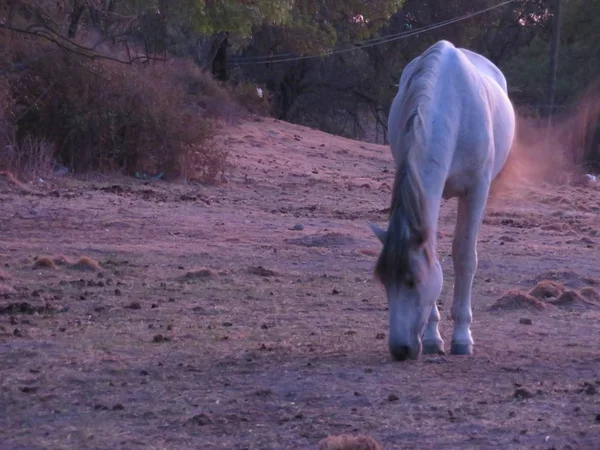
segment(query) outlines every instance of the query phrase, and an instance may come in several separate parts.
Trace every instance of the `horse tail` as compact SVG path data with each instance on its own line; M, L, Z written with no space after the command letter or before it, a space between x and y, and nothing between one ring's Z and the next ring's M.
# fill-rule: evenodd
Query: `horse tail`
M418 279L418 275L410 263L409 252L429 242L431 230L427 214L427 202L420 176L414 164L412 154L419 151L425 145L425 134L419 107L411 115L407 122L407 133L409 149L398 164L395 176L389 218L389 226L375 270L376 276L383 281L394 282L406 282L413 283ZM429 260L431 254L428 250L427 255Z

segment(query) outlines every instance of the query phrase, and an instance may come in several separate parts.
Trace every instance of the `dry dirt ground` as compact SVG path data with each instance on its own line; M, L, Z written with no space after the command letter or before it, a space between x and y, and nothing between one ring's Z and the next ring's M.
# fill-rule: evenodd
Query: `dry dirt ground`
M490 202L479 242L479 266L473 290L475 354L471 357L437 356L411 362L391 362L387 350L387 315L383 289L371 275L380 244L367 227L368 219L385 226L393 173L389 148L344 139L270 119L256 119L227 130L221 140L231 149L234 166L226 183L212 187L120 178L58 179L20 189L4 177L0 183L0 449L315 449L325 435L364 433L378 440L385 449L567 449L600 449L600 285L600 186L546 185L508 189ZM448 347L452 325L449 314L453 273L450 252L456 201L446 201L441 214L439 252L445 275L444 291L439 301L443 317L441 328ZM100 268L74 263L83 256L95 259Z

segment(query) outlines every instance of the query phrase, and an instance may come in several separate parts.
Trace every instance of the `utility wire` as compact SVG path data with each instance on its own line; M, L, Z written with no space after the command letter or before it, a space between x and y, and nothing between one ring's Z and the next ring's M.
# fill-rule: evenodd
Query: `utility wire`
M292 53L270 56L259 56L235 59L232 59L231 63L237 66L297 61L301 60L319 58L345 53L388 43L430 31L480 15L514 2L516 0L508 0L497 5L440 22L428 25L415 30L410 30L382 37L374 38L363 41L355 47L331 51L316 55L295 56L287 58L288 55L295 55Z

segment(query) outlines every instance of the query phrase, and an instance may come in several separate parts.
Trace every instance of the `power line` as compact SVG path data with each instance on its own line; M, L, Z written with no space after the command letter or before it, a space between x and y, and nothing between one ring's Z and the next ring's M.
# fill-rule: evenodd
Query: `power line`
M418 29L406 31L386 36L363 41L355 47L338 50L334 50L317 55L296 56L287 58L288 55L293 55L293 53L284 54L272 56L259 56L244 58L232 61L232 64L240 66L245 65L251 65L271 63L288 62L325 57L354 51L379 45L395 41L430 31L471 18L501 7L514 2L516 0L508 0L497 5L440 22L433 24L427 25Z

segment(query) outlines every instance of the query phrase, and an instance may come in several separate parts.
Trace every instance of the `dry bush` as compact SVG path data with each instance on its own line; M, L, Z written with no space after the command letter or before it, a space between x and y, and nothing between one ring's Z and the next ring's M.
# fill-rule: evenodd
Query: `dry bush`
M245 81L241 81L231 88L235 101L240 104L244 109L253 114L257 114L263 116L268 116L272 114L272 97L270 92L264 87ZM262 96L258 94L260 88Z
M227 153L212 144L215 121L226 115L218 110L231 103L225 90L209 80L210 76L184 63L163 64L159 63L124 65L104 59L90 60L63 51L51 44L14 37L9 45L0 46L1 66L22 68L11 72L8 81L13 123L18 131L14 136L19 146L11 148L22 159L26 159L25 150L39 160L50 148L55 149L55 158L76 172L95 170L122 170L128 173L143 172L151 174L162 172L167 177L198 177L211 182L225 165ZM190 91L196 85L198 95L190 96Z

